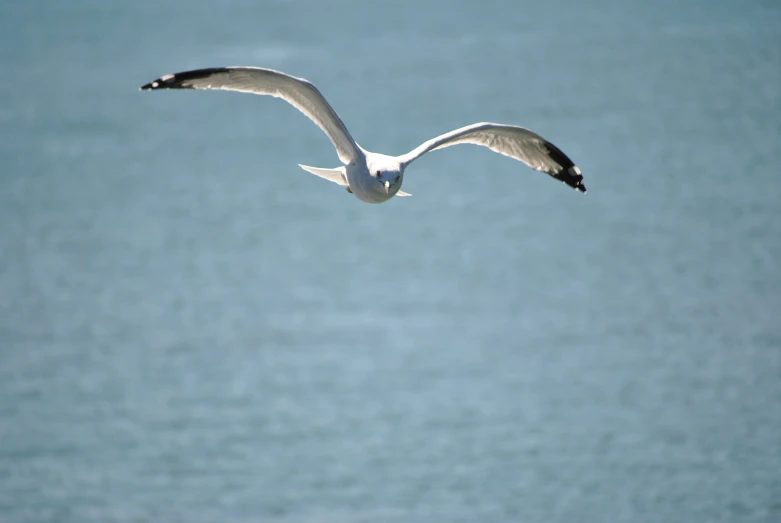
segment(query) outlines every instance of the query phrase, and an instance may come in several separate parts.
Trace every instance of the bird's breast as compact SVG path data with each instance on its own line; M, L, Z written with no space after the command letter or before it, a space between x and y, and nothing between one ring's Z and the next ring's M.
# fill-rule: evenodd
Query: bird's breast
M364 166L348 166L346 172L346 177L353 194L361 200L367 203L381 203L390 199L393 195L386 192L378 182L369 173L368 169Z

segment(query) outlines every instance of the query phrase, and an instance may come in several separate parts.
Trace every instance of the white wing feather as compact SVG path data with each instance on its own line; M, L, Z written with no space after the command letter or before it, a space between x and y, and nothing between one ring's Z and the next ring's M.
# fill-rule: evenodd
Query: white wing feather
M364 155L347 130L340 118L313 84L304 79L295 77L275 70L253 67L223 67L217 68L201 69L166 75L141 87L141 90L176 89L224 90L272 96L283 99L295 107L322 129L332 142L341 161L346 164Z
M400 157L404 167L427 152L463 143L475 144L486 147L493 151L520 161L536 170L544 172L582 192L586 192L580 169L557 147L539 135L528 129L522 127L485 122L465 126L444 134L427 141L408 153Z

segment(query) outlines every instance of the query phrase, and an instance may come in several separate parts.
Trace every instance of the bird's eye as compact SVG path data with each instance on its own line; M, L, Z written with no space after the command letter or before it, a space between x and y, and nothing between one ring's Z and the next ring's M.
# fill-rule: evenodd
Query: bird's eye
M376 170L375 176L379 178L381 174L382 173L378 170L377 172Z

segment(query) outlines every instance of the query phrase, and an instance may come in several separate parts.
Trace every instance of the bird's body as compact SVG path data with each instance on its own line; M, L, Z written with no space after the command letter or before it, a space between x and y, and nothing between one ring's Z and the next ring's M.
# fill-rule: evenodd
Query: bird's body
M273 70L253 67L225 67L189 71L166 75L141 87L142 90L185 88L227 90L279 97L296 107L322 129L331 140L343 165L332 169L319 168L300 165L304 170L343 186L361 200L370 203L382 203L396 195L410 196L400 190L406 166L426 152L461 143L468 143L485 146L494 151L521 161L536 170L542 171L584 193L586 189L582 182L583 177L578 167L558 148L537 134L523 127L491 123L477 123L450 132L429 140L407 154L394 156L370 152L360 147L350 135L340 118L314 86L306 80Z

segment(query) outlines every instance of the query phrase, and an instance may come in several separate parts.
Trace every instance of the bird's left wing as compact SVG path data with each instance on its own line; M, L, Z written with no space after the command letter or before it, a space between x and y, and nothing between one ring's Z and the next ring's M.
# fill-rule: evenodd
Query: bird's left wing
M544 172L585 194L586 188L582 182L583 178L579 168L557 147L529 129L516 126L484 122L470 125L444 134L427 141L408 153L399 157L405 166L427 152L462 143L481 145L493 151L520 161L536 170Z
M341 161L346 164L364 155L349 133L341 119L314 85L307 80L269 69L253 67L221 67L195 70L166 75L142 86L140 90L178 89L224 90L272 96L283 99L298 109L322 129L332 142Z

